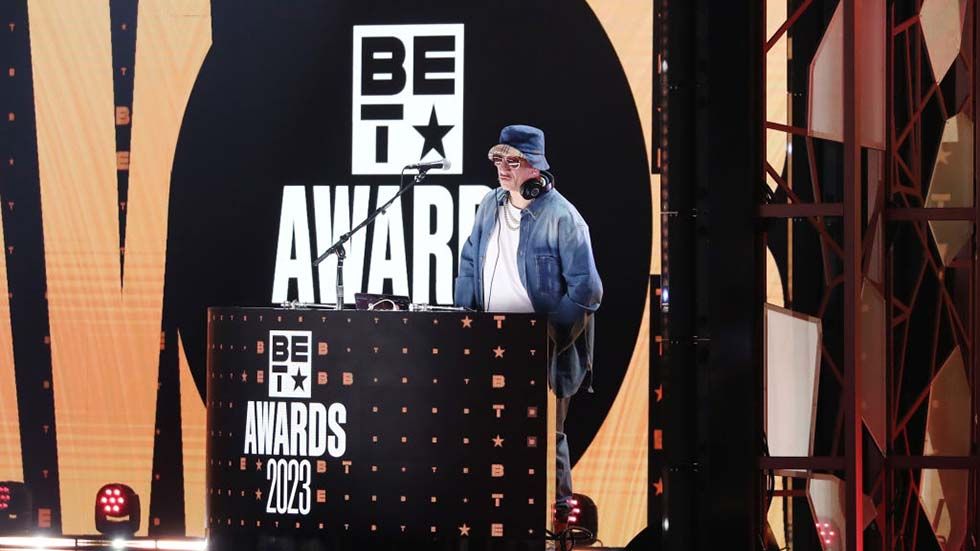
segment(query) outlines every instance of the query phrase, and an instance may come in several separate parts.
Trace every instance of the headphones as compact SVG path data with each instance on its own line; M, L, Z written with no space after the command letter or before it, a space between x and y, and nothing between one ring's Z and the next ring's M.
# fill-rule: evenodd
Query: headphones
M549 172L541 170L540 177L529 179L522 183L520 187L520 192L522 197L527 200L532 200L537 198L551 190L554 184L554 177Z

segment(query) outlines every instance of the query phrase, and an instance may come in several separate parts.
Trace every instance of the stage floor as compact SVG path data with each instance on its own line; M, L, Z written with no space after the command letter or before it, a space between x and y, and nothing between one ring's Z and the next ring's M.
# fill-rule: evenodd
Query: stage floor
M0 550L46 549L51 550L66 550L83 549L89 551L104 549L150 549L180 551L204 551L208 548L206 540L198 538L164 539L141 538L129 539L112 539L101 536L56 537L38 536L10 536L0 538Z
M24 536L12 537L0 537L0 551L45 550L59 551L64 550L82 550L89 551L131 549L149 549L179 551L207 551L207 540L194 538L178 539L155 539L147 538L125 539L110 539L100 536L62 537ZM617 548L593 546L594 547L576 547L576 549L587 549L591 551L615 551L623 548ZM555 549L546 545L546 549Z

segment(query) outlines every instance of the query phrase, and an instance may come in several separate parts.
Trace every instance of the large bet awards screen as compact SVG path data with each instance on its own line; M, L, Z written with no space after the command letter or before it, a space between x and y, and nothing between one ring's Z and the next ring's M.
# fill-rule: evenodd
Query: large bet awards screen
M566 428L576 490L595 499L603 519L601 538L608 545L625 545L646 525L648 412L648 277L659 270L654 204L660 182L651 172L653 7L645 1L352 2L333 1L283 2L212 0L87 1L13 0L0 4L0 65L10 68L0 89L0 212L3 253L0 257L0 480L25 481L32 493L38 530L61 534L93 534L95 496L104 483L126 483L142 498L139 535L205 535L205 419L207 307L271 307L286 301L335 302L335 258L314 267L312 259L398 191L402 166L448 158L449 170L435 170L350 242L344 272L346 302L360 291L409 295L416 304L451 305L460 252L481 199L498 184L486 154L504 125L520 123L541 127L557 187L589 223L595 260L606 290L596 318L594 392L581 391L572 401ZM329 457L355 438L340 409L329 404L305 414L328 428L323 455Z

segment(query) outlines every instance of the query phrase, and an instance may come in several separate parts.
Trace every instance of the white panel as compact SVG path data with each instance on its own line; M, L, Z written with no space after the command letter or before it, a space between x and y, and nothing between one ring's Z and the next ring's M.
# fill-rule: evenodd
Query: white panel
M927 456L964 456L970 453L970 390L961 352L958 347L952 351L933 381L930 392L923 454ZM960 549L965 540L967 531L968 471L923 469L920 484L920 499L925 516L941 547L948 550Z
M821 333L821 320L768 304L765 307L765 325L766 355L765 359L766 429L770 456L810 456L811 450L819 369Z
M846 549L846 540L842 537L845 529L846 521L844 506L844 498L845 486L843 481L835 476L825 475L815 475L808 483L808 497L821 546L824 551L842 551Z
M948 119L945 123L939 148L931 175L925 206L938 208L951 207L969 207L973 205L974 125L966 114L961 113ZM972 236L972 227L968 221L930 221L929 226L944 264L948 267Z
M885 0L866 0L859 11L861 33L857 43L861 100L859 133L862 146L880 150L885 149L885 14ZM843 77L843 2L837 6L811 64L808 97L808 129L813 137L843 142L843 99L842 95Z
M956 57L960 50L966 6L966 0L924 0L920 9L919 19L935 81L941 81L954 62Z
M875 285L866 279L862 285L861 296L861 388L861 415L879 450L885 450L886 428L885 364L886 346L886 321L885 300Z
M824 474L815 474L812 479L808 481L807 493L813 518L822 549L826 551L846 551L846 541L843 536L846 524L845 508L845 481L835 476ZM876 512L873 500L867 495L863 495L862 503L863 517L863 529L866 529L876 516Z

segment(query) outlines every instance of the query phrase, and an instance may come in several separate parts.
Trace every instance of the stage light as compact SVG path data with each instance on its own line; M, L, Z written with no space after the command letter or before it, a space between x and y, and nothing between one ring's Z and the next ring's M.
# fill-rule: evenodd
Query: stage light
M589 536L581 539L577 536L574 542L576 546L589 546L596 542L598 535L598 514L596 505L592 499L585 495L574 493L570 501L572 507L568 519L568 523L570 528L578 527L586 530Z
M52 538L41 536L28 536L8 537L0 536L0 549L18 548L31 549L40 549L63 548L73 549L77 548L78 540L66 538Z
M0 484L0 534L9 534L26 533L32 528L33 512L31 492L23 482L3 481Z
M101 533L107 535L130 537L139 530L140 522L140 502L139 497L132 488L124 484L118 483L104 485L98 492L94 506L96 529Z
M181 551L207 551L207 540L158 540L156 548L160 550Z
M816 525L820 540L823 545L823 549L827 551L831 551L839 548L837 544L840 541L839 536L839 532L835 526L829 522L817 522Z

